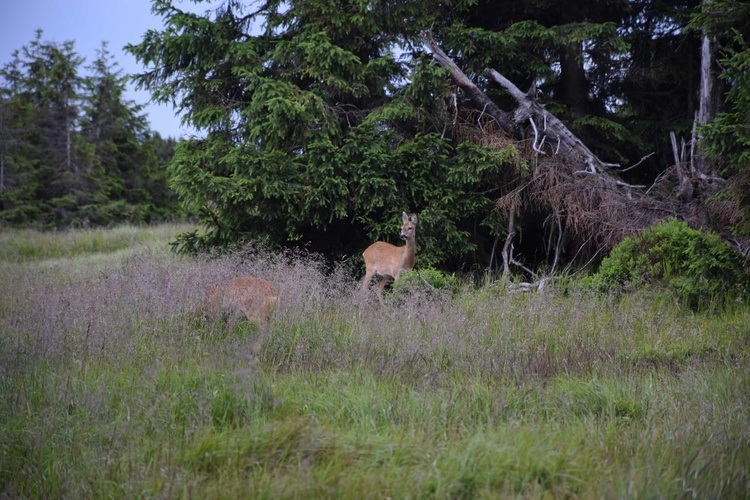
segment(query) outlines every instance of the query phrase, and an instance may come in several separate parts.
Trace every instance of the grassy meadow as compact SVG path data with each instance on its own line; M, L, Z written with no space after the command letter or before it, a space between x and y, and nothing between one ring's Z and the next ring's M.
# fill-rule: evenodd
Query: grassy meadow
M358 293L355 273L346 264L332 268L310 254L251 251L213 259L179 257L168 253L168 241L186 226L45 232L5 230L0 234L0 498L192 497L197 498L742 498L750 498L750 306L736 304L724 311L700 314L681 308L662 294L646 292L618 297L568 293L551 286L539 293L507 293L501 284L466 285L455 295L414 291L382 306ZM278 284L282 295L269 332L261 332L244 320L213 321L200 311L204 287L212 281L244 275L260 276Z

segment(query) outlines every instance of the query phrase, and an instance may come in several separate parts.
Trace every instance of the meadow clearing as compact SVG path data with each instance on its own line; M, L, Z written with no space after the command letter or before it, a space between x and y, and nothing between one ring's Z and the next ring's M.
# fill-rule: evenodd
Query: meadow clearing
M508 293L506 283L488 278L465 280L456 293L416 289L379 303L358 293L356 260L333 266L304 253L251 250L213 259L171 255L168 243L185 225L43 232L12 230L0 232L0 498L198 497L202 498L750 498L750 306L738 303L718 312L694 313L654 290L615 297L551 285L538 293ZM280 298L268 332L244 320L216 321L202 313L203 292L208 282L246 275L262 277L279 285Z

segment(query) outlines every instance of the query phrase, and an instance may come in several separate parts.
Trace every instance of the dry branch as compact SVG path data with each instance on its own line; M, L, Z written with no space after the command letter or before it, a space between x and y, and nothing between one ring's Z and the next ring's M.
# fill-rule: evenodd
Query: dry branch
M436 62L447 69L448 69L454 82L465 92L477 109L482 110L494 119L501 128L507 133L511 135L515 135L515 126L511 114L502 110L475 85L442 50L434 41L428 33L422 32L420 36L422 41L431 51Z
M506 89L519 105L514 114L514 119L517 124L529 120L536 131L537 128L535 122L543 123L544 127L536 132L544 137L539 142L540 143L548 138L551 144L558 143L562 146L564 154L571 159L575 159L576 155L580 156L592 172L601 172L607 167L615 167L620 165L603 162L586 147L581 140L574 135L559 119L550 113L541 105L519 89L509 80L493 69L488 68L484 71L496 82Z

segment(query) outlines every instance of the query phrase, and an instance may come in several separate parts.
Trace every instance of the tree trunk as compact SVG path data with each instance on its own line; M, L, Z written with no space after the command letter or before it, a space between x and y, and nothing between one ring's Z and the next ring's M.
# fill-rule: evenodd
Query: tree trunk
M510 277L510 263L512 260L513 241L516 235L515 226L515 213L511 210L508 216L508 234L502 251L503 265L504 267L503 276Z
M587 100L588 84L583 66L583 52L581 42L568 44L561 49L560 60L561 65L560 88L562 93L561 99L567 106L572 115L578 116L585 115L587 111Z
M722 100L722 90L717 69L716 56L719 47L717 36L704 30L702 42L701 57L699 103L699 109L696 116L695 122L698 127L709 123L717 116ZM701 177L710 176L715 176L713 165L706 159L700 143L702 138L694 127L692 142L693 154L691 165L691 174ZM703 0L704 5L712 0Z

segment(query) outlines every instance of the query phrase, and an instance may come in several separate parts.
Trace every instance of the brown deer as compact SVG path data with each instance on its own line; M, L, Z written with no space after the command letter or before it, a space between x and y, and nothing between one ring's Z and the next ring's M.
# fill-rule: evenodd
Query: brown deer
M279 289L276 285L263 279L252 277L242 277L209 284L205 292L206 304L209 314L214 317L223 311L236 314L243 313L247 319L256 325L261 330L267 330L270 325L270 319L278 301Z
M366 268L366 272L362 286L362 290L368 290L374 275L380 276L377 285L379 299L382 303L385 285L398 279L402 271L414 269L416 245L415 241L417 217L414 213L410 218L406 212L402 212L401 238L407 242L404 246L398 247L383 241L376 242L369 246L363 253Z

